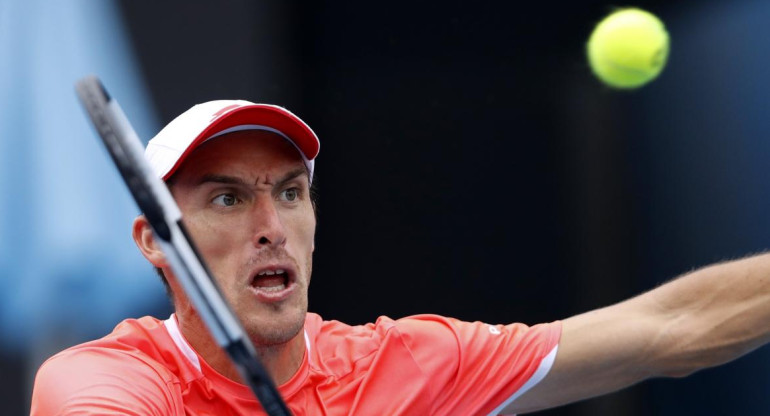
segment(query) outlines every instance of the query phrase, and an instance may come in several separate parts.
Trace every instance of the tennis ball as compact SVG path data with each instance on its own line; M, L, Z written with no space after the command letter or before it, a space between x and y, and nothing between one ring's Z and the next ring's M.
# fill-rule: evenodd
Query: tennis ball
M669 36L663 24L655 15L637 8L624 8L611 13L598 23L591 34L587 44L587 53L589 64L595 76L607 85L614 88L629 89L640 87L656 78L664 68L669 54Z

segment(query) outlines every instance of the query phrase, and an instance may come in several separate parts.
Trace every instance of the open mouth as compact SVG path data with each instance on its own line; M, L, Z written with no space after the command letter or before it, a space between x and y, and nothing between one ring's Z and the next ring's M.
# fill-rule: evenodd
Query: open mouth
M289 273L284 269L277 268L277 269L262 270L254 276L251 285L257 292L267 296L274 295L278 295L285 291L292 286L292 280Z

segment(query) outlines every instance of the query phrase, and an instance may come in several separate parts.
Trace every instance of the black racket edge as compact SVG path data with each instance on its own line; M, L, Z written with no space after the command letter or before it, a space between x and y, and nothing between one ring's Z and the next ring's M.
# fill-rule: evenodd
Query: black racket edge
M159 238L170 242L171 234L168 225L165 220L163 208L151 194L151 188L142 174L138 172L130 151L125 148L121 138L123 134L114 128L106 110L111 98L98 77L92 75L79 80L76 84L75 89L81 103L89 115L91 120L108 152L139 208L147 218Z

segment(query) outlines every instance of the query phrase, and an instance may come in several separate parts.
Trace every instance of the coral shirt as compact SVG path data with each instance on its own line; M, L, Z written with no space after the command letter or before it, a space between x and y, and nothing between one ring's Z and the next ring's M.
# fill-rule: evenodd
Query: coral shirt
M419 315L396 320L382 317L374 324L351 326L335 321L323 321L317 314L308 313L305 326L306 353L298 372L279 389L292 413L296 415L476 415L495 414L546 375L554 359L561 330L560 322L531 326L517 324L493 326L478 322L471 323L433 315ZM231 381L210 368L183 338L173 316L163 322L151 317L123 321L107 337L70 348L52 357L41 366L35 380L31 411L32 416L108 414L141 415L264 415L263 411L248 386Z

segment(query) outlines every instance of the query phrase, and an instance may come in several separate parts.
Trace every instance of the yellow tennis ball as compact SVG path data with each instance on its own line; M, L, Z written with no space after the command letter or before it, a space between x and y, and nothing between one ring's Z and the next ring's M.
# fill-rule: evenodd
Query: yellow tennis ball
M627 8L613 12L600 21L594 29L587 43L587 53L590 66L594 74L607 85L616 88L630 89L639 87L655 79L665 67L669 52L669 36L663 23L655 15L637 8Z

